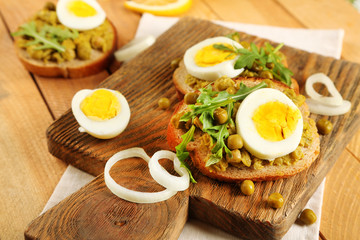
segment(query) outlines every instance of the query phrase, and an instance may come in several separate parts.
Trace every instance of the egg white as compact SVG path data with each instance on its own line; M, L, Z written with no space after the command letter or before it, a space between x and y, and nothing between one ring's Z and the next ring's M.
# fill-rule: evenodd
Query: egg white
M77 92L74 96L71 103L72 109L73 114L80 126L79 131L84 131L93 136L97 138L103 139L107 139L112 138L118 135L124 131L128 124L130 119L130 108L126 99L120 92L108 89L105 89L112 92L117 98L121 106L120 112L114 117L110 119L106 120L94 120L87 117L83 112L80 107L81 102L89 95L98 89L91 90L85 89Z
M236 117L236 126L238 134L243 138L244 146L251 154L260 159L273 160L278 157L284 156L294 151L299 144L302 136L303 128L303 120L300 112L300 118L293 133L287 138L283 140L274 142L265 139L260 136L252 119L254 112L259 106L268 102L278 101L287 105L300 111L292 101L285 94L278 90L269 88L263 88L265 89L260 89L250 94L244 99L239 108Z
M74 1L72 0L59 0L56 7L56 11L59 21L65 26L72 29L81 30L79 31L89 30L97 27L103 23L106 17L106 15L104 11L97 1L91 0L80 0L82 1L93 7L96 11L96 15L88 17L79 17L68 11L67 7L68 3Z
M225 37L213 37L215 38L210 38L200 42L194 45L185 52L184 57L184 62L187 72L191 75L197 78L208 81L214 81L219 78L225 76L232 78L237 76L245 69L235 69L234 65L237 59L237 56L233 59L225 61L213 66L205 67L198 66L195 62L195 56L199 50L207 46L212 45L218 43L229 44L236 48L242 48L241 44L229 38Z

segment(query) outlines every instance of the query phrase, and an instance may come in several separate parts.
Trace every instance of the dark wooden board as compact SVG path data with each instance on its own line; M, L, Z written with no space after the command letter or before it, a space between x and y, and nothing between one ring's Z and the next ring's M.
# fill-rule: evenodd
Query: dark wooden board
M163 203L139 205L126 202L111 194L104 184L102 172L107 159L120 150L132 147L143 147L150 156L159 149L168 149L166 141L166 128L175 105L178 100L171 79L173 70L170 66L171 60L182 56L188 47L208 37L224 35L233 31L206 21L184 17L173 27L157 39L155 44L138 57L123 66L98 86L116 89L123 93L129 101L132 114L129 126L120 136L110 140L99 140L77 131L78 126L71 112L67 112L49 127L47 132L49 152L60 159L94 175L100 174L95 180L32 222L25 233L26 239L42 239L51 234L65 234L72 237L83 239L90 236L104 239L113 237L145 239L150 232L161 239L177 238L188 216L183 209L189 209L189 216L211 224L244 239L280 239L295 221L297 216L335 162L360 124L359 114L360 88L360 65L303 51L285 46L282 50L288 58L289 66L302 88L307 76L317 72L323 72L333 79L344 98L352 102L352 109L347 115L330 117L335 129L331 134L321 138L321 152L319 157L309 169L291 178L257 183L255 193L249 197L241 194L238 185L218 182L203 176L193 169L198 184L192 184L188 191L180 193ZM118 183L126 183L134 178L139 179L139 161L128 161L127 172L121 177L117 176ZM285 198L285 205L277 210L269 208L266 203L267 197L274 192L280 192ZM157 100L161 97L168 97L171 101L171 108L165 111L157 108ZM140 181L146 186L140 187L132 183L130 187L154 190L152 181ZM243 34L243 39L258 43L266 40ZM120 216L125 217L127 224L121 224L121 228L112 227ZM166 205L165 215L153 210ZM147 231L142 231L142 221L146 221ZM115 167L113 172L120 172L124 166ZM94 216L98 221L90 221ZM101 231L107 228L106 235ZM135 208L129 213L128 208ZM158 229L159 225L167 227ZM313 119L319 118L314 114Z

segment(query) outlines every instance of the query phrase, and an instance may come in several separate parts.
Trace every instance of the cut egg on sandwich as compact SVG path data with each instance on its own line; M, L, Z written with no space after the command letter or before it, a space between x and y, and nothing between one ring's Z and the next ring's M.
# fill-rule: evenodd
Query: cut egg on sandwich
M74 96L72 100L72 112L80 126L79 131L81 132L85 132L97 138L104 139L112 138L124 131L128 124L130 119L130 109L127 100L120 92L113 90L103 88L92 90L86 89L78 91Z
M244 99L239 108L236 117L236 126L238 134L243 138L245 149L257 158L271 161L278 157L284 156L296 150L301 140L303 129L303 122L302 115L298 107L294 104L292 100L279 90L268 88L264 88L253 92Z
M208 81L214 81L219 78L225 76L233 78L239 75L244 69L235 69L234 66L238 56L232 52L228 50L224 50L220 49L214 47L214 44L223 45L231 49L242 48L241 44L229 38L225 37L216 37L207 39L196 44L187 50L184 55L184 64L188 73L193 76L200 79Z
M105 21L106 15L104 11L101 7L96 0L59 0L56 7L56 11L59 21L64 25L69 28L78 30L82 31L85 30L89 30L97 27Z

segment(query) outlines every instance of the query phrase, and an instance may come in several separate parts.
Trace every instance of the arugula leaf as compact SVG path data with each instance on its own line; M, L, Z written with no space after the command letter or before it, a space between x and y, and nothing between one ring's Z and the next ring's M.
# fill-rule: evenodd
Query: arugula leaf
M195 132L195 127L196 126L192 125L188 132L181 136L181 137L183 140L180 144L175 147L176 151L176 155L178 158L180 162L180 166L185 168L189 174L191 182L194 183L196 183L196 181L193 177L188 165L185 161L189 156L189 152L186 151L186 147L189 142L193 140L194 130Z
M38 33L35 22L33 21L23 24L17 32L12 33L12 36L26 36L34 38L34 40L28 42L26 46L42 44L34 49L36 50L49 49L54 49L59 52L65 52L65 47L61 45L60 41L61 42L69 38L73 39L77 38L79 34L77 30L61 29L63 28L47 25L45 25Z
M222 44L215 44L212 46L216 49L224 51L228 51L236 53L236 52L235 50L228 47Z
M290 86L291 84L291 77L293 73L290 69L286 68L281 62L281 57L277 53L281 48L285 44L280 44L274 48L270 43L266 42L264 47L259 49L254 43L250 43L250 50L243 48L238 48L232 49L222 44L214 44L213 47L220 50L227 51L231 51L231 52L239 55L239 56L235 63L234 68L236 69L245 68L251 69L255 61L259 66L262 66L264 70L270 71L275 78L286 84ZM269 69L266 65L266 63L274 63L274 69Z
M64 28L56 27L48 25L44 25L40 32L41 35L45 35L51 37L51 38L55 38L59 41L61 42L67 39L71 39L74 40L79 36L79 32L77 30L73 29Z
M216 144L212 149L212 154L206 163L206 167L218 163L223 157L223 149L228 155L232 156L231 152L228 148L225 143L225 138L226 140L229 135L229 133L227 129L227 123L215 127L219 130L217 132L213 132L209 135L216 138ZM209 133L211 131L205 131Z
M267 86L265 82L263 82L253 87L247 87L245 84L241 83L238 91L234 94L230 94L226 91L213 91L211 86L201 89L200 90L200 94L197 100L198 105L188 105L191 111L184 114L180 119L180 121L186 121L191 120L200 115L199 119L203 126L202 131L209 134L216 142L215 146L211 150L212 153L206 164L207 167L217 163L223 158L223 151L230 156L232 156L230 149L226 146L225 141L229 135L227 128L228 124L234 124L232 119L230 117L227 122L221 125L214 125L214 119L213 114L215 110L220 107L226 107L227 109L228 116L231 116L235 102L243 99L252 92L259 89ZM181 148L179 144L179 155L182 154ZM183 145L186 141L184 135L182 143ZM181 147L185 149L186 145Z
M200 94L197 100L198 103L201 103L201 105L188 105L191 111L184 114L180 119L180 121L187 121L197 116L206 113L204 112L210 113L212 117L215 109L219 107L223 107L230 103L232 103L243 99L252 92L259 89L267 86L265 82L261 82L261 83L253 87L247 87L245 84L241 83L238 91L234 94L230 94L226 91L217 92L211 90L211 86L200 90Z
M226 35L224 36L226 37L239 42L240 40L240 34L238 32L234 32Z

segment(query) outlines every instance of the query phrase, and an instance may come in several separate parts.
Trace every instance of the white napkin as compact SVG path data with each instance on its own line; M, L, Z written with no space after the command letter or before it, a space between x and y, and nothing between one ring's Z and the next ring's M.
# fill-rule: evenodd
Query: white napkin
M340 58L344 33L343 29L333 30L321 30L295 29L265 26L218 21L213 22L233 29L281 43L297 48L331 57ZM92 180L94 177L69 165L59 182L43 211L44 212ZM319 237L319 232L321 216L321 210L325 181L324 180L309 201L306 206L314 211L318 218L315 224L308 226L302 226L294 224L283 238L285 240L301 240L305 239L312 240L317 240ZM180 239L212 240L219 239L238 239L238 238L213 227L210 227L206 224L194 219L190 219L186 224L179 238ZM158 17L148 14L143 14L139 24L135 38L148 35L152 35L156 37L160 35L177 22L178 18Z

